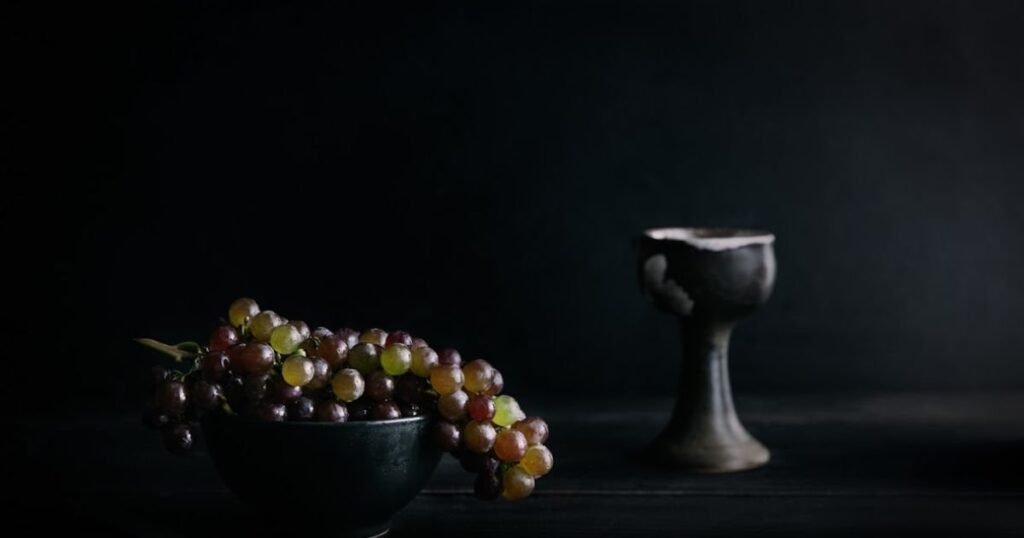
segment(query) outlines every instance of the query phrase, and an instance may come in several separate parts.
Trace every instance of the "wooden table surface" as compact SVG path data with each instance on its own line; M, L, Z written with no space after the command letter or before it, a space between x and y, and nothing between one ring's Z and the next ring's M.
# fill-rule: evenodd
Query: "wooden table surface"
M1024 393L926 394L740 398L738 408L747 427L772 450L772 462L760 470L724 475L692 475L650 466L629 455L658 432L670 407L670 400L631 401L627 403L548 405L527 409L550 419L556 471L540 481L533 497L521 503L484 503L471 496L472 478L447 456L422 494L394 518L392 536L750 536L855 536L895 532L916 536L1024 536ZM44 427L37 422L13 423L14 433L3 441L8 452L4 504L17 516L39 528L71 522L83 533L101 532L110 536L279 536L233 498L220 481L203 450L183 459L165 454L156 435L142 428L136 415L129 412L56 421ZM301 511L301 498L294 498L289 502Z

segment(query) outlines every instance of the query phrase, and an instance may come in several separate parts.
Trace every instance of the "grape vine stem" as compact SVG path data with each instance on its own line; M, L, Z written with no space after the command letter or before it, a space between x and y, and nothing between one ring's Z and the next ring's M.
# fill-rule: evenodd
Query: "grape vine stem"
M194 342L183 342L175 345L171 345L147 338L134 338L135 341L145 346L165 354L173 358L177 362L181 362L187 358L192 358L197 356L201 346ZM191 349L196 351L189 351Z

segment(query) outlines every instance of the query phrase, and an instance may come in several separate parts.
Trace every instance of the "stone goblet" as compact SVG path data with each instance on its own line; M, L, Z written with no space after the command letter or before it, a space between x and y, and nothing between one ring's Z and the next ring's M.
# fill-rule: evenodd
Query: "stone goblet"
M648 448L647 455L658 462L697 472L730 472L755 468L768 463L770 452L745 430L734 409L728 373L728 349L731 332L737 321L768 300L777 274L773 247L774 235L762 231L719 228L660 228L646 230L638 242L638 270L641 286L659 309L677 318L682 339L682 362L674 410L668 425Z

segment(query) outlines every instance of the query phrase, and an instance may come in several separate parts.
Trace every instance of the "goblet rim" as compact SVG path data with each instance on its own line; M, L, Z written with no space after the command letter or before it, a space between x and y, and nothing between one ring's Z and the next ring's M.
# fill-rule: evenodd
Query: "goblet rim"
M644 236L653 240L681 242L702 250L719 251L732 250L754 245L772 245L775 239L775 235L764 230L745 228L719 227L660 227L643 230Z

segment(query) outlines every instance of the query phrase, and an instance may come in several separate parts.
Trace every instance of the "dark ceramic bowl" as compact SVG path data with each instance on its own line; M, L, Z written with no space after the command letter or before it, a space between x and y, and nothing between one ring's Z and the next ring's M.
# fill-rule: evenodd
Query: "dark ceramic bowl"
M442 454L427 437L431 418L419 417L395 420L340 423L259 422L233 417L218 417L205 420L202 425L208 450L223 481L245 503L271 521L296 532L309 531L321 536L362 537L378 536L387 532L391 517L414 498L434 471Z

